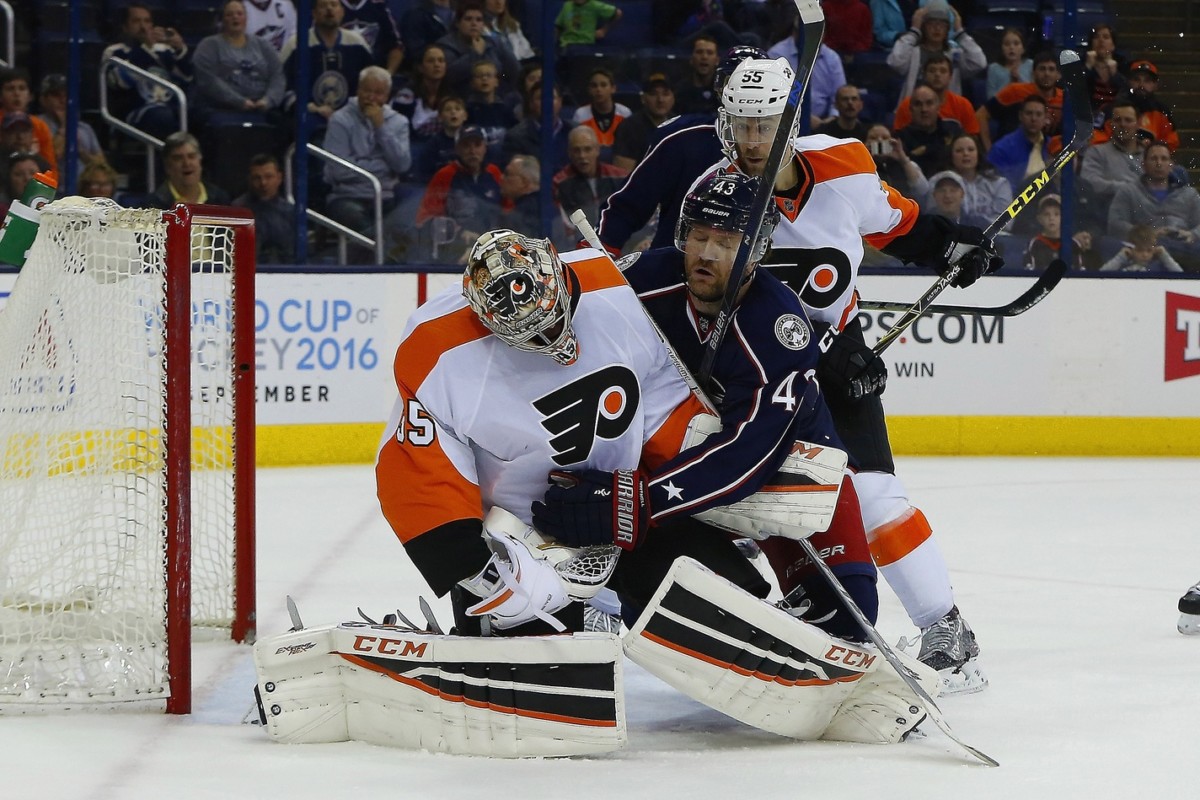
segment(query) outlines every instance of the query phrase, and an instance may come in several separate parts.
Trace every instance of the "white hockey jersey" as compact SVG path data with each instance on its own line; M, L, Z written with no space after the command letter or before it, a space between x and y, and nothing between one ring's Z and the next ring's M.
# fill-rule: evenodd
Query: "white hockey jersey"
M530 524L530 504L544 495L550 470L562 468L626 469L660 464L680 451L689 420L704 410L675 369L639 301L609 257L591 249L562 255L578 280L580 291L573 322L579 343L578 360L564 367L544 355L516 350L488 332L456 288L446 290L413 312L393 363L399 395L376 466L378 494L386 518L405 545L457 520L481 519L490 506L500 505Z
M797 292L811 320L825 322L840 330L857 312L857 273L864 254L863 240L878 248L910 230L919 213L918 205L879 179L872 156L858 139L838 139L824 135L797 137L794 142L800 179L794 193L775 195L782 218L772 237L772 249L763 263ZM705 173L736 170L729 160L724 158Z

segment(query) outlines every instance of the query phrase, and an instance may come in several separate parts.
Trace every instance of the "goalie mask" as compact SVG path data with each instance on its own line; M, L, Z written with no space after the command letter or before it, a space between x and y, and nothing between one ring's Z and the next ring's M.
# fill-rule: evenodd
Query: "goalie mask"
M762 59L752 58L743 61L734 69L721 95L721 106L718 111L717 132L725 155L740 168L752 176L761 174L787 104L794 80L794 72L785 59ZM789 142L796 137L797 114L788 137ZM790 154L785 152L784 164Z
M488 329L507 344L520 350L548 355L561 365L573 364L578 356L578 343L571 325L572 307L565 268L549 240L531 239L506 228L482 234L471 250L463 280L463 293L473 311Z
M685 249L692 227L699 226L740 233L744 233L749 228L751 212L761 180L736 172L713 174L701 180L685 198L676 230L675 245L682 253ZM757 264L765 256L772 235L781 218L777 205L773 202L768 205L748 259L748 264ZM746 277L753 273L747 270Z

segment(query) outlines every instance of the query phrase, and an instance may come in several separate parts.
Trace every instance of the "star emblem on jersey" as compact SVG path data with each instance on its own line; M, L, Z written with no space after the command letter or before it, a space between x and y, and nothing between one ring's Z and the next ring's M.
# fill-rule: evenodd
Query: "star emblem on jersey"
M667 497L668 501L673 500L678 500L682 501L682 488L675 486L672 481L670 481L662 487L667 493Z
M805 321L797 315L791 314L785 314L776 321L775 328L776 335L781 344L792 350L801 350L808 346L811 339L810 329Z

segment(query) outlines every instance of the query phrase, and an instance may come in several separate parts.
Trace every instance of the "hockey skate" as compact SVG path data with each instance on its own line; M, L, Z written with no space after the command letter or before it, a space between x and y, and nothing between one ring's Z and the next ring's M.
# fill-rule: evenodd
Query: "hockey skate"
M946 615L931 625L922 629L919 641L918 660L938 671L941 679L941 695L967 694L982 691L988 685L988 680L979 667L978 658L980 650L972 630L954 605ZM911 647L918 640L911 640L905 644Z
M1200 583L1196 583L1179 599L1178 608L1180 615L1177 625L1179 632L1186 635L1200 635Z

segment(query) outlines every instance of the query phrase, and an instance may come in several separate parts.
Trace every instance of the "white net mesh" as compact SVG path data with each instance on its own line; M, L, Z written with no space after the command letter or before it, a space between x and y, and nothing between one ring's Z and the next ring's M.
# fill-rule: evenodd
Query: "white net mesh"
M0 706L29 703L80 703L162 698L167 694L165 548L164 409L170 372L165 361L165 226L159 211L123 210L107 202L68 198L45 208L37 240L0 317L0 613ZM197 622L228 625L232 614L233 453L230 374L231 248L228 228L193 230L193 389L193 595Z

